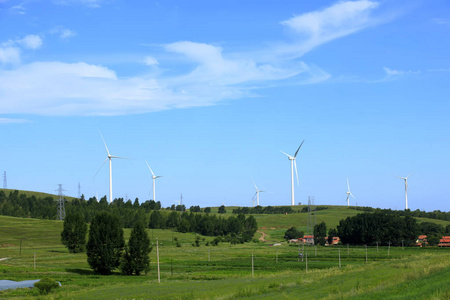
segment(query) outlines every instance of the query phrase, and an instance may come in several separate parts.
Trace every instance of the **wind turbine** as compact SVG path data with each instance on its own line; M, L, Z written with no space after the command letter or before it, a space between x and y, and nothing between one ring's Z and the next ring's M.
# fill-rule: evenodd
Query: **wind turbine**
M113 199L112 190L112 158L116 158L125 159L124 157L120 157L112 155L110 153L108 149L105 141L101 132L102 131L99 131L104 144L107 152L107 157L100 167L96 174L97 176L97 174L103 166L108 159L109 161L109 203L111 203Z
M347 177L348 192L347 190L347 197L346 202L347 200L347 206L349 206L349 197L352 196L354 200L355 198L351 192L350 189L349 185L349 181Z
M259 190L254 181L253 180L254 186L256 191L252 199L256 196L257 202L256 201L257 205L258 207L259 205L259 194L260 192L264 192L263 190Z
M291 163L291 204L292 206L295 205L294 194L294 165L297 178L297 182L299 186L299 184L298 175L296 162L295 160L298 153L300 149L304 142L304 139L302 142L295 153L294 157L280 150L281 152L287 156Z
M156 179L161 177L163 176L156 176L150 167L147 161L145 161L148 167L152 174L153 190L153 201L155 201L156 203L155 196L155 192L156 186L155 188Z
M407 193L407 189L408 183L407 185L407 180L412 173L410 173L407 177L403 177L397 176L396 177L403 179L405 182L405 210L409 209L408 208L408 202Z

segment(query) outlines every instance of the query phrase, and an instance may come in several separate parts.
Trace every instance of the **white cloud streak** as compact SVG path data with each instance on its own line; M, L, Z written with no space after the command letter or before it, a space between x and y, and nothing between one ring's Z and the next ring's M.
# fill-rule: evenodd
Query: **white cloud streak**
M227 53L223 48L209 44L186 41L175 42L164 46L165 56L170 55L193 67L185 73L166 75L160 70L166 70L164 64L152 56L143 57L143 62L154 70L158 69L158 74L151 73L123 78L117 75L115 71L103 66L84 63L38 62L20 65L20 49L11 45L5 45L0 50L0 62L17 64L14 68L0 69L0 111L5 114L17 113L47 115L118 115L149 112L177 108L212 105L225 100L254 96L256 90L287 81L291 84L313 84L329 79L330 75L318 67L299 60L302 55L319 45L337 38L353 33L373 24L369 13L379 5L370 1L363 1L342 2L321 11L313 12L295 17L281 23L292 29L299 38L295 42L262 51L239 54ZM42 45L42 40L37 36L28 36L21 41L22 46L35 49Z
M300 57L307 52L324 43L352 34L370 26L377 24L380 20L374 19L371 15L372 11L380 5L376 2L365 0L359 1L351 1L341 2L320 11L309 12L292 18L281 23L297 34L297 42L283 46L278 49L278 53L293 57Z
M0 118L0 124L12 124L27 123L31 121L24 119L5 118Z

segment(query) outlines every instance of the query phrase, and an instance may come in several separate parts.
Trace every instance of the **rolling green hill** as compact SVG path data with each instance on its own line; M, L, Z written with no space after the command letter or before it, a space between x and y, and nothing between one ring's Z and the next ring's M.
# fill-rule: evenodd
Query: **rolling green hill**
M89 298L104 299L118 298L125 299L205 299L272 298L295 299L385 299L392 295L399 299L448 299L450 292L448 277L450 268L449 249L435 248L369 247L367 260L365 247L309 247L305 247L305 252L308 256L308 271L304 262L297 259L300 248L290 246L285 243L278 247L269 247L269 243L252 243L233 245L224 242L215 247L204 245L211 237L206 237L199 248L191 246L196 234L175 232L171 230L146 230L152 241L158 237L160 243L159 250L161 265L161 284L157 281L155 244L150 254L151 269L149 274L141 276L123 276L118 273L108 276L100 276L92 272L87 263L85 253L70 254L60 241L63 222L59 221L0 216L0 268L3 279L20 281L48 277L61 282L62 286L52 294L38 299L85 299ZM306 218L302 214L259 216L260 229L276 226L280 230ZM12 291L0 291L0 298L11 299L35 299L38 294L36 289L20 289ZM323 211L321 218L332 223L339 218ZM339 217L347 214L345 208L333 208ZM255 258L255 276L251 275L252 256ZM338 268L338 250L342 260L342 268ZM175 236L180 242L182 247L177 247L173 242ZM130 230L125 228L125 239L129 237Z
M51 197L55 199L58 199L59 196L54 194L50 194L41 192L30 191L22 190L18 190L19 192L19 194L24 194L28 197L35 196L36 198L40 198ZM7 195L11 192L13 192L16 190L14 189L0 189L2 191ZM64 197L65 199L69 201L70 201L76 198L75 197L65 196Z

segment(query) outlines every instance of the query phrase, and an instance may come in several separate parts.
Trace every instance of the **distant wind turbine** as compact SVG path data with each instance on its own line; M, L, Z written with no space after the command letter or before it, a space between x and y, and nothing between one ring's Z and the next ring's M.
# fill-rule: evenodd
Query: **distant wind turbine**
M408 183L407 185L407 180L412 173L410 173L407 177L403 177L397 176L396 177L403 179L405 182L405 210L408 210L408 204L407 191Z
M103 166L108 159L109 161L109 203L111 203L113 199L112 188L112 158L116 158L125 159L124 157L120 157L111 155L108 149L105 141L101 132L102 131L99 131L104 144L107 152L107 157L100 167L96 174L97 176L97 174Z
M298 172L297 173L296 157L300 149L304 142L304 139L302 142L295 153L294 157L280 150L281 152L287 156L291 163L291 204L292 206L295 205L294 192L294 165L297 179L298 186L299 185Z
M348 192L347 190L347 197L346 202L347 200L347 206L349 206L349 200L350 196L352 196L354 200L355 198L351 192L350 189L349 185L349 181L347 177Z
M153 201L157 202L156 201L155 196L156 183L156 179L161 177L163 176L156 176L150 167L147 161L145 161L148 167L152 174L153 190Z
M259 203L259 194L260 192L264 192L263 190L259 190L254 181L253 180L254 186L256 191L253 197L253 199L256 195L256 200L257 206L261 205Z

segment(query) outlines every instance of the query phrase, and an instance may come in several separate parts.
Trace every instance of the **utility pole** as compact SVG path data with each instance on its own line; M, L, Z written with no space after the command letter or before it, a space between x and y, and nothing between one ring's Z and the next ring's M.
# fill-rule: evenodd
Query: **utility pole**
M59 188L55 191L58 191L59 198L58 203L58 217L60 221L64 220L65 216L65 208L64 203L65 199L63 197L63 191L66 191L62 188L62 184L58 184L59 186Z

